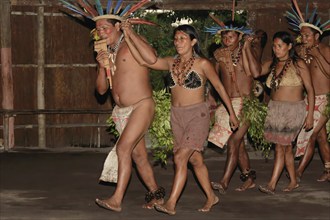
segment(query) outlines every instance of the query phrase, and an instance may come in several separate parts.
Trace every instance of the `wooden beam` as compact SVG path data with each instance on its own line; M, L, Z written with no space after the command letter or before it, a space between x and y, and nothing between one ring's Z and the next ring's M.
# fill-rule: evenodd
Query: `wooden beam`
M152 0L150 4L147 5L153 8L168 10L231 10L232 6L232 0ZM242 10L275 9L281 9L285 10L290 8L291 2L290 0L236 0L237 4L236 9L238 10ZM11 5L24 6L60 6L59 0L43 0L45 1L37 0L11 0ZM314 4L320 9L330 9L330 4L328 0L316 0L309 3L311 8ZM123 0L123 4L125 5L139 2L139 0ZM305 1L300 1L299 4L302 8L305 8ZM107 0L101 0L102 5L105 7Z
M37 82L37 103L38 109L45 109L45 92L44 88L45 84L45 41L44 8L44 6L40 5L42 6L38 6L38 15L37 19L38 23L38 35L37 33L38 39L38 61ZM46 116L43 114L39 114L38 117L38 146L41 148L46 148ZM43 0L41 0L41 3L43 3Z
M11 7L10 0L1 0L0 5L0 20L1 42L1 73L2 79L2 109L13 109L14 105L13 79L12 72L11 37L11 22L10 17ZM14 117L12 116L6 117L6 115L3 119L4 128L3 130L4 146L5 150L9 150L9 149L14 147Z

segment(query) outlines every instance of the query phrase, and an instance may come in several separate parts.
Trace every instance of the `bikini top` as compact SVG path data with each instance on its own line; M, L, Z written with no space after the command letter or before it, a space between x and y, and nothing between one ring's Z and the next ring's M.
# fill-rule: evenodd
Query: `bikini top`
M282 77L279 82L279 86L302 86L303 84L303 82L300 76L298 75L296 67L295 67L292 63L284 73ZM270 73L266 81L266 83L267 87L271 88L271 82L273 77L273 73Z
M202 77L196 72L192 70L186 75L185 81L184 79L184 84L181 86L184 87L186 89L198 89L204 86L205 82L204 82ZM170 72L170 74L169 87L172 88L177 87L175 86L179 85L174 78L172 72Z

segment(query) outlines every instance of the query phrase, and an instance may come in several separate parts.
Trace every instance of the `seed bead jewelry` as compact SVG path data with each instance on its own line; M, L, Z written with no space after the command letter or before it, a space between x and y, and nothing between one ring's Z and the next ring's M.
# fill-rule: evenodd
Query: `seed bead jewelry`
M177 83L179 86L183 86L184 84L185 79L187 75L190 71L194 63L195 59L195 55L192 56L192 57L183 63L182 68L180 68L181 61L182 61L180 56L179 56L174 60L171 71L172 71L173 75L175 75L177 79Z
M286 72L292 61L290 58L285 61L286 62L283 67L280 73L276 76L276 67L278 62L276 62L273 66L271 70L272 77L270 85L271 89L275 91L279 88L280 84L280 83L285 72Z
M242 52L242 45L243 44L239 43L239 46L237 50L236 55L234 55L234 50L231 54L231 58L234 66L238 66L237 65L240 59Z
M319 44L316 44L310 47L306 47L304 51L305 53L303 54L303 58L306 63L306 64L310 64L313 59L313 56L310 54L311 52L314 48L318 48Z
M108 56L112 64L111 71L111 72L113 76L116 70L116 64L115 66L116 56L120 45L123 40L124 35L122 34L117 42L113 48L109 47L111 46L109 44L108 47L107 46L109 56Z

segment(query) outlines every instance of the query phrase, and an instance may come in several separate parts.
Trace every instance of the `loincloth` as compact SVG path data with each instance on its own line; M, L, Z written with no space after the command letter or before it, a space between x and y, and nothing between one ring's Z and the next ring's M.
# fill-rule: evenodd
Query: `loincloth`
M215 121L214 125L210 131L209 133L208 140L210 142L221 148L223 148L227 142L232 133L233 133L230 127L229 120L229 114L224 105L219 105L215 112ZM231 98L231 102L234 110L237 117L242 113L243 103L243 99L240 97L236 98Z
M314 129L317 125L327 105L329 104L327 99L327 95L319 95L315 96L315 104L313 117L314 119L313 127L311 130L307 131L304 129L301 130L298 136L297 141L297 147L295 155L295 157L298 157L304 155L308 142L310 138L313 133ZM307 111L308 109L308 101L306 97L305 102ZM308 113L309 112L306 112L306 117Z
M207 139L209 128L210 123L209 106L207 102L196 104L188 106L181 107L177 107L171 106L171 125L174 138L174 142L173 153L182 148L187 148L192 149L198 151L203 151L204 144L206 139Z
M277 144L286 145L291 145L295 140L304 123L305 119L306 112L306 108L304 100L295 102L291 102L275 101L271 100L268 104L268 110L267 115L265 120L264 131L264 136L267 141Z
M141 104L142 104L142 101L150 99L153 101L151 96L143 99L130 106L126 107L120 107L116 105L113 110L112 113L112 118L115 124L116 128L116 129L119 133L121 135L125 128L134 109ZM118 158L116 152L116 147L117 143L115 145L109 153L104 163L102 172L100 177L99 180L106 182L112 182L116 183L117 182L118 172ZM120 136L117 141L117 142L120 140Z

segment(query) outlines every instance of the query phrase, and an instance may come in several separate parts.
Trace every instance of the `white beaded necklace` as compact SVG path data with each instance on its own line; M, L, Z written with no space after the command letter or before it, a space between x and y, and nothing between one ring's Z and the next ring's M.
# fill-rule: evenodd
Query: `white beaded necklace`
M116 57L119 47L122 41L123 41L124 35L122 34L113 48L112 49L109 45L107 49L108 49L109 58L112 64L110 69L111 71L111 73L113 76L116 70L116 64L115 66Z

